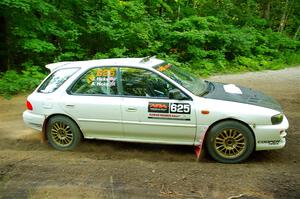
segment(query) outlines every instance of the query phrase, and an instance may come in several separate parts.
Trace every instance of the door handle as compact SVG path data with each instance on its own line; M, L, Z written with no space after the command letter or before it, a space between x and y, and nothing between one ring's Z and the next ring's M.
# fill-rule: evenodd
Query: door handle
M136 112L137 110L137 108L133 107L128 107L127 110L127 112Z

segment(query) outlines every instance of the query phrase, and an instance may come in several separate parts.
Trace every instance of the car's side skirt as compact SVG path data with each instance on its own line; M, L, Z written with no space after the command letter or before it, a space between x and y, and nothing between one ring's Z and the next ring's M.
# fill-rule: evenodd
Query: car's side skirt
M157 144L162 144L179 145L185 145L194 146L194 143L192 139L191 142L180 142L176 141L158 140L150 140L146 139L140 140L142 139L137 139L119 138L110 138L106 137L102 138L98 137L84 137L87 139L107 140L112 141L132 142L139 143Z
M78 121L81 122L96 122L103 123L101 122L108 123L116 123L129 124L144 125L161 126L174 126L191 128L195 128L197 126L194 124L178 124L170 123L164 122L166 123L148 122L143 122L127 121L113 120L109 120L91 119L83 119L79 118Z

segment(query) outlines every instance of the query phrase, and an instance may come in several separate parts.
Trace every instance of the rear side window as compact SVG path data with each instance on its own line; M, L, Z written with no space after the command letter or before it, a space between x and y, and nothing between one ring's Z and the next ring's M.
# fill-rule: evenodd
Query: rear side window
M117 95L118 91L117 86L117 68L115 67L97 67L99 68L94 68L90 70L79 79L72 88L71 91L72 94L95 95Z
M48 77L40 87L38 90L38 92L45 93L51 93L58 89L62 84L78 70L78 68L65 68L67 69L62 69L58 70Z

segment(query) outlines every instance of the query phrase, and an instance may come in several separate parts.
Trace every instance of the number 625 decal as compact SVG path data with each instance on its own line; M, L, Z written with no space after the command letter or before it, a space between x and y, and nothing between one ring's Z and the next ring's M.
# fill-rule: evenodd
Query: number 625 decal
M185 114L190 114L191 110L191 107L189 103L171 103L170 106L170 113Z

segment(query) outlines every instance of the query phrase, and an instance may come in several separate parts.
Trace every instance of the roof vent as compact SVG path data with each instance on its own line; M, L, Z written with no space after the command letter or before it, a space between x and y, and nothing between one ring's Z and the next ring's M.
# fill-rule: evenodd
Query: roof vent
M150 61L150 59L156 58L156 56L147 56L145 57L139 62L144 63Z

